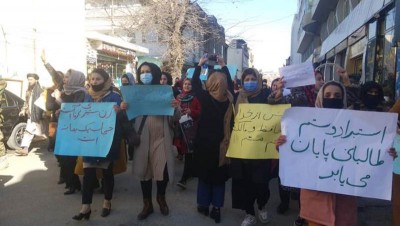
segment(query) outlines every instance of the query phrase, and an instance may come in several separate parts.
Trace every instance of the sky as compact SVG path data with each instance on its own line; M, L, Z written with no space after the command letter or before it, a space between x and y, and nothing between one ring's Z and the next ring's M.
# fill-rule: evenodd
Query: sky
M297 0L283 0L279 1L275 0L207 0L199 2L199 5L209 14L213 15L218 19L218 23L224 27L226 36L228 39L232 37L244 39L252 50L254 55L254 60L255 68L260 69L265 72L268 71L278 72L278 69L284 65L286 59L290 56L291 34L291 28L294 16L297 11Z

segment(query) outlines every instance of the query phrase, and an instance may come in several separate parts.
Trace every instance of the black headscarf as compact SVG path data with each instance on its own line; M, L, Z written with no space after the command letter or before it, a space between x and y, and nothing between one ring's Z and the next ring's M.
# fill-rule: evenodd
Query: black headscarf
M161 74L162 74L161 70L156 64L147 62L143 62L139 67L136 74L138 83L142 85L144 85L143 84L140 79L140 71L142 66L146 65L150 67L151 72L152 76L152 80L151 84L154 85L158 85L160 84Z
M370 82L367 82L361 87L360 96L361 101L367 108L372 109L377 108L380 103L384 100L384 96L383 89L381 85L373 81L368 81ZM378 95L372 95L368 94L369 91L373 89L375 89L378 91Z

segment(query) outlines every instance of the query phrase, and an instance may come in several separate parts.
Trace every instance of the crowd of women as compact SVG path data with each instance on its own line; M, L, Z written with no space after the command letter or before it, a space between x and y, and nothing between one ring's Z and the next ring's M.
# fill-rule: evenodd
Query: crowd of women
M101 69L96 69L91 72L87 80L82 72L71 69L64 73L55 71L49 64L45 64L52 76L56 87L48 93L47 109L53 112L55 122L60 110L61 103L80 102L115 102L114 110L117 114L115 132L110 150L106 158L58 156L61 167L60 172L60 184L65 180L68 189L64 194L70 194L82 189L82 203L79 213L72 218L78 220L90 219L93 193L100 177L104 195L101 216L106 218L111 212L111 203L114 185L114 174L125 170L127 152L132 162L133 173L139 178L142 192L143 208L137 216L137 220L144 220L154 212L152 194L153 179L157 188L156 200L162 215L169 215L166 193L167 184L174 181L174 165L177 147L180 155L184 157L184 172L177 185L185 190L188 178L197 177L197 212L211 218L217 223L221 222L221 209L224 205L225 187L227 179L232 178L232 208L243 210L245 215L241 226L256 225L257 219L263 223L267 223L269 218L266 206L270 198L269 181L278 175L279 165L277 160L265 159L255 160L231 158L226 157L234 118L241 103L287 104L320 108L353 109L371 111L385 111L382 86L374 82L368 82L361 87L352 86L345 70L337 69L342 82L329 81L325 83L321 72L315 71L316 85L292 88L287 96L283 91L284 81L277 79L272 82L271 89L263 87L262 77L256 69L250 68L244 70L241 76L241 89L235 90L233 81L223 58L218 58L221 69L211 71L205 83L200 80L201 67L207 63L207 57L202 57L195 69L192 79L183 80L181 90L174 89L175 99L171 100L171 105L175 110L173 116L160 116L146 115L140 116L131 121L127 119L126 110L135 107L133 103L124 102L119 91L112 83L112 79L107 72ZM340 226L355 225L357 216L356 197L310 190L290 188L280 185L279 192L281 203L277 208L278 213L285 213L289 207L290 196L294 194L300 195L299 203L300 209L299 217L294 221L294 225L313 225ZM172 76L154 64L145 62L138 67L136 84L132 75L124 75L121 80L123 85L172 85ZM393 186L393 210L399 214L400 196L399 175L394 175ZM276 148L286 142L286 137L281 135L276 142ZM400 114L400 100L389 110ZM394 225L399 225L399 215L393 214ZM79 171L83 171L83 181L82 186L78 176ZM390 154L396 158L396 150L390 149ZM136 134L140 136L140 142L134 142ZM129 143L130 151L124 150ZM182 128L181 123L189 125Z

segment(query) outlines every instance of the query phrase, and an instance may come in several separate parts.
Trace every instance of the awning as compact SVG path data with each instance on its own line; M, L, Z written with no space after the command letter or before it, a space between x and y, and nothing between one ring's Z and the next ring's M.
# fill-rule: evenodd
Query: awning
M134 51L138 53L147 54L149 53L149 49L123 40L119 38L106 35L102 34L98 32L92 31L87 31L86 34L86 38L100 41L110 44L123 48Z

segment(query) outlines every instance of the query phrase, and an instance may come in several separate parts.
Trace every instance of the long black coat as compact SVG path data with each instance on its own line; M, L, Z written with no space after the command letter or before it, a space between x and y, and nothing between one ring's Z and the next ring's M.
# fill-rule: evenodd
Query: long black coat
M195 174L201 179L209 183L216 184L223 184L228 178L228 168L226 165L219 167L220 142L224 139L224 117L229 105L229 101L223 102L219 102L212 97L207 91L203 90L199 76L200 76L201 67L197 65L192 80L192 87L201 105L201 111L196 138L194 142L194 150L193 157ZM221 69L229 76L228 80L229 88L233 90L233 84L231 81L228 69L225 67Z

